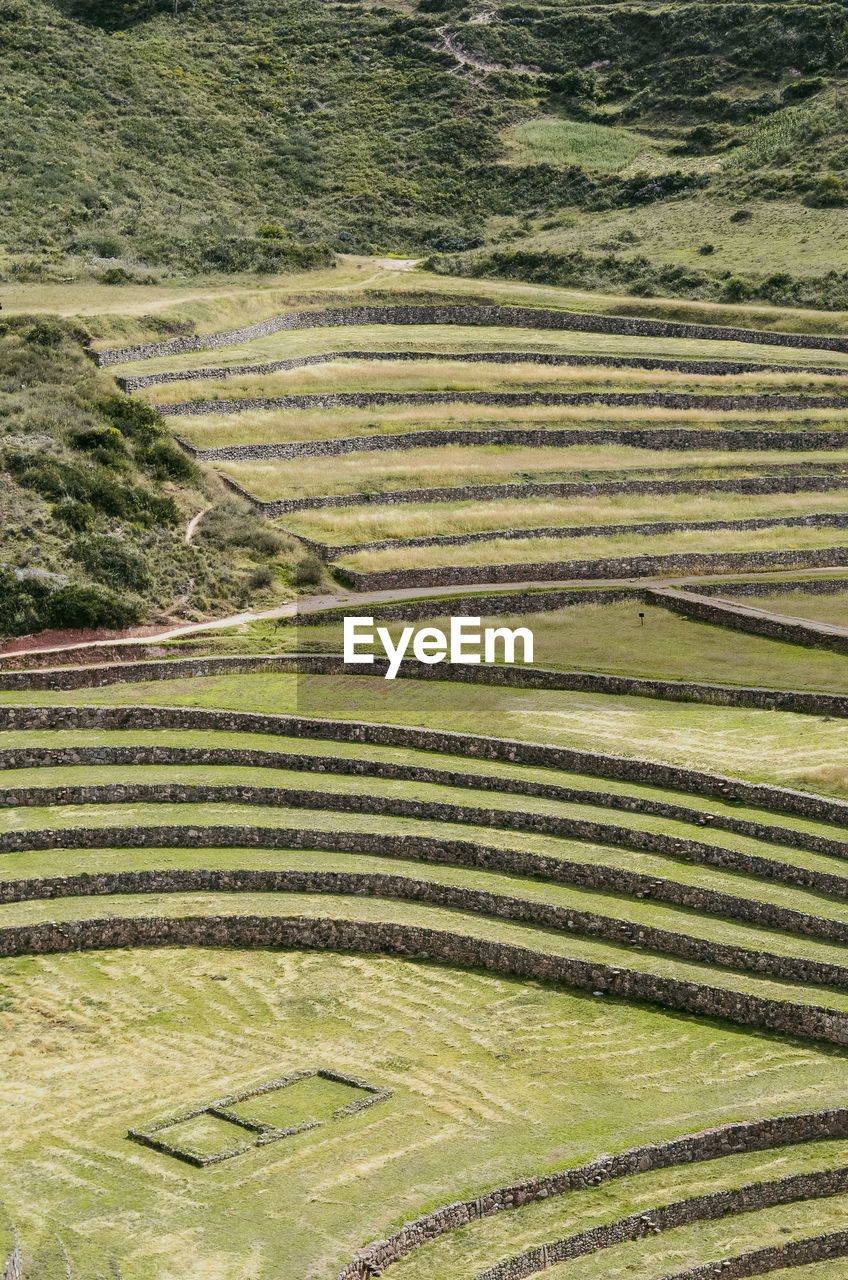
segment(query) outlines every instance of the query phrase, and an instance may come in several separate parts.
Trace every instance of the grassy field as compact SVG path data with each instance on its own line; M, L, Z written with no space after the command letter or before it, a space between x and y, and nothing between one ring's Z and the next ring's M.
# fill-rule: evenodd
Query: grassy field
M294 676L272 675L224 676L118 685L86 690L83 699L78 693L44 691L0 693L0 705L72 705L79 702L94 705L207 706L345 719L361 719L487 734L497 725L497 736L560 744L722 772L731 769L738 776L835 794L848 794L848 768L844 765L848 722L791 713L673 702L623 696L466 686L444 681L406 681L357 676ZM742 637L753 644L772 644L753 637ZM709 629L722 642L721 629ZM681 625L694 628L698 624L681 621Z
M384 301L383 291L390 291L397 303L437 302L464 298L510 305L549 307L581 312L628 315L719 325L733 325L777 332L839 334L848 323L848 311L752 304L733 304L670 298L636 298L625 293L603 292L510 280L472 280L424 271L410 271L390 259L341 255L338 268L322 272L276 276L235 275L114 286L87 280L64 283L12 283L4 287L4 308L11 313L53 313L81 318L99 345L116 345L163 339L163 322L190 326L200 333L241 326L284 311L342 301L346 306ZM769 359L767 346L745 347L748 359ZM826 356L816 353L816 362L843 363ZM781 364L787 362L786 348L778 348Z
M819 409L715 412L634 406L625 407L596 404L585 406L485 406L463 403L459 394L455 403L433 405L375 405L364 408L300 409L247 409L236 413L171 414L167 419L170 430L199 448L256 443L272 443L444 430L548 429L625 431L629 429L736 430L800 431L807 433L845 430L845 410ZM183 394L179 383L169 388L171 395Z
M121 376L129 376L261 362L342 351L414 351L448 356L454 352L510 351L597 356L705 360L714 359L848 369L848 353L764 344L752 344L722 340L650 337L475 325L379 325L374 324L284 331L206 352L187 352L113 365ZM404 302L400 278L408 280L411 274L398 272L386 277ZM529 295L522 305L552 305L544 289L537 300ZM564 297L565 309L580 310L571 297ZM343 281L352 278L343 265L338 271ZM490 287L489 282L477 282L484 291ZM655 304L647 301L643 304L649 312ZM438 294L433 294L433 304L441 300ZM413 284L420 276L417 271L412 277ZM242 296L236 292L232 305ZM133 310L128 297L127 311Z
M848 625L848 592L829 592L819 595L811 592L784 590L753 598L737 597L744 602L775 612L838 625Z
M129 1280L157 1273L178 1280L187 1266L210 1280L272 1276L285 1255L285 1275L331 1275L357 1246L426 1207L516 1176L578 1162L597 1152L729 1120L840 1100L841 1057L616 1006L484 976L375 958L203 952L66 957L4 962L5 977L14 979L5 1013L8 1094L2 1162L9 1209L21 1226L54 1249L57 1231L84 1280L116 1258ZM334 1129L276 1144L219 1168L197 1172L125 1142L126 1127L298 1066L309 1058L395 1088L393 1100ZM131 1245L120 1223L128 1201L135 1205ZM52 1224L45 1229L30 1210L35 1197Z
M578 1163L597 1154L733 1120L841 1104L842 1053L485 975L373 957L199 949L13 959L0 963L0 1018L4 1026L8 1104L0 1119L0 1169L5 1203L24 1240L31 1275L51 1278L66 1254L80 1280L110 1274L145 1280L153 1268L166 1280L272 1280L331 1277L358 1247L431 1207L519 1177ZM79 693L3 694L8 702L205 705L479 728L716 768L847 795L842 721L625 699L427 684L274 675L108 686ZM596 912L739 946L842 963L842 947L614 893L598 894L537 879L370 855L283 849L38 849L39 829L217 823L463 839L632 870L848 921L848 904L817 893L674 859L559 838L414 819L212 802L0 809L1 829L33 832L33 851L3 857L3 879L160 867L267 867L388 873ZM848 993L832 988L802 986L453 910L389 900L312 894L201 893L33 900L1 907L2 925L129 915L289 914L421 924L619 966L848 1011ZM845 1144L833 1141L645 1175L548 1202L448 1236L398 1265L398 1276L460 1280L519 1248L688 1195L845 1163ZM379 1108L197 1171L126 1141L126 1129L306 1065L346 1070L395 1091ZM325 793L444 800L493 810L591 818L704 839L698 825L558 801L423 783L236 766L103 766L81 764L4 770L3 787L175 781L299 786ZM0 748L97 744L239 746L455 768L496 777L517 776L688 802L675 792L422 752L260 735L195 732L69 730L1 733ZM604 1266L655 1269L684 1257L707 1259L770 1240L778 1218L766 1213L677 1233L588 1261L600 1277ZM801 866L843 871L841 861L712 829L709 842ZM827 1229L842 1200L784 1208L779 1224L797 1236ZM824 834L836 827L749 811L753 817ZM193 1137L212 1149L224 1136L205 1122ZM736 814L739 807L690 797L695 807ZM710 634L712 630L656 611L670 625ZM550 642L564 630L564 618L548 616Z
M670 521L677 522L791 517L842 510L844 490L830 492L763 495L706 494L668 495L615 494L601 497L585 496L559 500L533 497L477 503L470 501L427 505L414 503L374 508L323 508L293 513L280 518L277 523L288 530L331 545L346 545L380 540L477 533L496 533L500 530L550 528Z
M450 566L541 563L623 557L696 553L715 554L726 552L817 548L843 546L847 535L840 529L772 526L767 528L750 530L687 531L655 535L588 536L584 538L504 539L464 546L403 548L400 559L395 549L368 551L341 557L339 565L362 572L375 572L398 568L407 569Z
M552 390L564 393L615 392L645 393L658 391L705 394L846 396L848 404L848 386L844 377L828 377L813 373L749 373L734 375L711 375L635 369L619 370L544 365L452 362L449 357L438 361L339 361L298 369L158 385L143 389L138 395L153 404L179 401L278 397L286 395L389 390L400 392L487 390Z
M322 459L319 474L312 459L230 462L216 463L216 469L236 480L261 500L362 492L379 492L415 488L527 482L537 483L579 479L583 475L610 478L627 475L638 478L695 474L705 478L759 473L775 467L796 471L826 466L837 474L848 462L848 449L827 451L824 455L815 451L674 451L639 449L628 446L583 446L536 448L517 446L474 446L450 445L435 449L420 448Z

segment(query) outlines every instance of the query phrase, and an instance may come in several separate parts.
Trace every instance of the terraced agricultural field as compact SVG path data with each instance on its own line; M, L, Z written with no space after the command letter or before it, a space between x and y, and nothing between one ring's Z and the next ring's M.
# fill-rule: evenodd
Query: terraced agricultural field
M436 1232L421 1248L396 1240L396 1275L475 1276L522 1252L619 1221L652 1219L656 1230L583 1257L600 1277L636 1265L647 1278L684 1265L838 1234L847 1187L848 1113L840 1110L848 1025L846 806L834 777L817 800L803 774L817 750L836 759L845 721L820 722L782 713L670 705L692 725L686 745L651 701L544 696L530 721L501 694L501 724L528 745L461 736L473 725L474 690L444 682L427 687L428 718L415 681L396 684L393 716L379 713L381 681L360 678L354 717L348 677L233 677L105 686L80 693L3 693L0 711L0 906L9 1093L0 1166L5 1203L35 1275L64 1262L86 1278L115 1263L127 1277L184 1275L189 1244L198 1275L365 1275L355 1251L448 1202L468 1202L468 1226ZM317 1067L355 1082L251 1103L214 1102ZM214 1159L241 1145L243 1152L200 1169L125 1136L168 1120L158 1133ZM734 783L712 772L724 733L745 726ZM392 1095L346 1117L337 1111L359 1080ZM595 728L591 740L549 718L570 704ZM493 1218L486 1195L517 1181L525 1190ZM567 1174L607 1153L601 1177ZM178 1119L212 1104L230 1118ZM237 1121L264 1124L258 1147ZM542 725L555 748L530 748ZM132 1238L119 1224L132 1204ZM431 731L391 727L429 720Z
M788 314L770 318L777 330L654 328L651 301L640 317L565 306L553 290L497 285L501 298L542 312L486 309L496 285L472 300L447 278L440 298L397 285L405 317L360 293L338 292L242 312L255 328L185 335L140 349L94 350L133 401L159 407L183 447L303 546L309 590L295 604L221 620L221 629L54 653L23 649L0 658L0 1004L6 1064L0 1122L0 1195L8 1221L5 1280L373 1280L512 1280L545 1272L558 1280L699 1280L786 1271L806 1280L844 1276L848 1257L848 1058L848 633L839 614L848 570L848 342L836 332L794 335ZM435 667L404 663L396 680L340 661L342 613L372 614L395 641L412 622L444 627L455 614L534 631L533 663ZM111 328L114 341L149 335L130 313ZM811 602L799 631L779 632L792 601ZM772 632L746 633L739 615L757 608ZM202 512L184 537L204 536Z

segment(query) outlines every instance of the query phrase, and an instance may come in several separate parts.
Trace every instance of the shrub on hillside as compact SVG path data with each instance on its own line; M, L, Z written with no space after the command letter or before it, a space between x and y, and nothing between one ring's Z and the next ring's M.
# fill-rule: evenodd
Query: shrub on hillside
M44 615L48 626L61 629L99 628L120 629L127 627L138 621L140 611L135 603L122 598L106 588L100 586L72 583L50 594L45 603Z
M316 586L321 582L323 574L323 565L320 559L315 555L311 553L304 556L297 564L294 571L294 581L296 586Z

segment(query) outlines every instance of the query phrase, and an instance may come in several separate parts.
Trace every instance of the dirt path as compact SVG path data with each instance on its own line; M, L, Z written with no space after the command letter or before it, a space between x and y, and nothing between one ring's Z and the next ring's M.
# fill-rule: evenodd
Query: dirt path
M159 628L138 628L135 632L119 632L81 642L78 635L55 633L39 644L39 637L21 637L6 642L0 649L0 657L44 653L61 653L66 650L97 649L116 645L142 645L244 626L253 622L291 618L346 606L350 613L361 613L373 605L437 598L440 613L448 612L454 603L465 602L475 594L504 594L515 592L521 595L534 590L552 591L571 588L598 589L617 587L696 590L699 583L726 581L726 574L707 577L571 579L505 583L496 583L387 590L362 593L343 591L299 598L265 610L247 611L200 623L185 623ZM848 634L848 629L828 624L813 624L827 628L834 634ZM832 573L832 568L805 572L805 579ZM784 616L757 609L762 615L784 620ZM777 590L794 580L789 577L774 584Z
M208 506L192 517L187 524L184 541L186 545L191 545L193 536L200 521L206 513L212 509Z

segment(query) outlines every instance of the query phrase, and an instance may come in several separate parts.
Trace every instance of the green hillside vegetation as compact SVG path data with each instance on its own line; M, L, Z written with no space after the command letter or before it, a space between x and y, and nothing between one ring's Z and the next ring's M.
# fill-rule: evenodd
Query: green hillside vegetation
M162 419L146 405L121 396L112 378L97 371L84 352L85 332L71 323L16 318L0 326L0 503L4 512L0 532L0 634L13 635L51 628L123 628L133 623L164 618L174 610L196 617L246 599L250 594L284 591L296 543L267 528L243 506L234 504L214 478L203 474L175 444ZM188 518L210 507L195 545L185 545Z
M7 193L0 220L7 278L38 280L92 272L108 284L153 278L162 270L275 272L329 264L331 250L472 255L460 270L531 276L557 283L734 300L749 297L834 307L847 305L848 280L835 264L796 262L801 209L827 220L847 202L848 120L840 87L848 40L844 9L836 3L766 4L753 23L746 7L691 2L657 10L512 3L492 13L447 0L420 0L416 6L248 1L235 11L217 1L3 0L0 64L8 104L1 124ZM721 238L680 244L656 244L651 229L540 259L540 247L565 224L626 211L655 210L657 235L678 201L690 199L722 228ZM769 269L741 273L733 264L736 233L751 234L742 200L759 203L757 232L769 231L771 209L786 235L772 238Z

